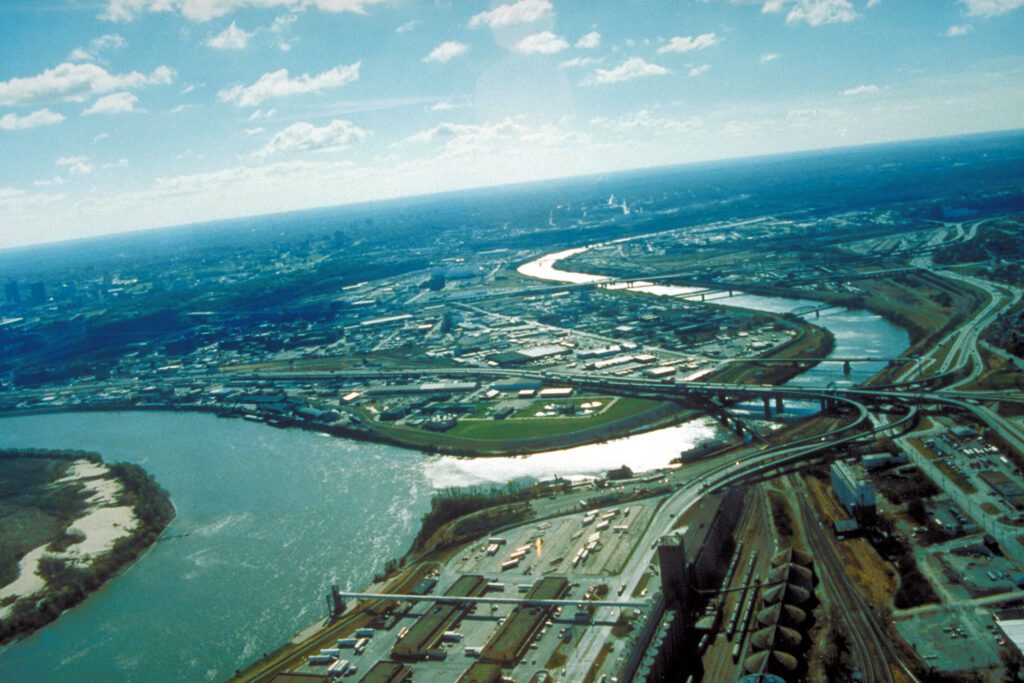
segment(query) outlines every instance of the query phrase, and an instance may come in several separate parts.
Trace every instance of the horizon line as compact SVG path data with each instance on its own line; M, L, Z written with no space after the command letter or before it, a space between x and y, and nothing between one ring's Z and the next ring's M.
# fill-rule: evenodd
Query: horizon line
M716 165L725 162L745 162L811 155L822 155L915 143L935 143L966 138L977 138L989 136L1011 136L1024 133L1024 128L1012 128L945 135L895 139L886 141L810 148L760 154L745 154L693 161L605 170L575 175L556 176L511 182L481 185L405 195L388 196L345 203L320 205L266 213L244 214L228 217L144 227L135 227L105 234L63 239L39 241L0 247L0 255L6 256L14 252L84 243L93 243L143 234L207 226L215 226L246 219L263 219L281 217L299 213L358 207L381 203L426 199L482 191L521 188L536 184L595 178L602 176Z

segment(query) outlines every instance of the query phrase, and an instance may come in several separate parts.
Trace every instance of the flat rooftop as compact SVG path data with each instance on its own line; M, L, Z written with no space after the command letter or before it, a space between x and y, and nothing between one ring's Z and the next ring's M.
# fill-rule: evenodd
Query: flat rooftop
M435 604L412 626L407 634L398 641L392 651L394 657L420 659L426 657L430 648L437 642L444 630L469 608L464 604ZM467 575L459 578L446 592L445 596L477 596L482 594L486 588L486 579L479 575Z

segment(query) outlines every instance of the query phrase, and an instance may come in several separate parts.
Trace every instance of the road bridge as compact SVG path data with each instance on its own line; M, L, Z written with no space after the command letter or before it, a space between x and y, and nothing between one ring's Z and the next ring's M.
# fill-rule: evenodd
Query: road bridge
M282 382L340 382L357 380L386 381L432 378L475 378L482 381L515 378L538 380L551 385L560 385L668 400L681 400L696 395L745 399L781 398L830 402L843 397L875 403L951 403L954 399L964 401L982 397L968 392L953 392L930 389L914 390L917 385L933 378L876 388L870 387L807 386L743 384L611 377L584 373L495 368L435 368L383 370L378 367L354 370L319 372L287 372L249 373L233 375L217 374L219 381L264 382L270 380ZM1024 404L1024 396L984 394L984 400Z
M645 607L649 602L645 600L606 600L540 599L497 597L478 597L439 595L423 595L355 592L338 592L339 597L349 599L368 599L389 600L413 602L430 602L440 604L485 604L518 605L550 607L569 606L576 607L581 604L585 606L604 607Z

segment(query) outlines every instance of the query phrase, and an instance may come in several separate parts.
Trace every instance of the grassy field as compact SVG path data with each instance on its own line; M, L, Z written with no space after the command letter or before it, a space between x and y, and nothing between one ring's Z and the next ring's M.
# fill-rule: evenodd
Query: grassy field
M448 435L487 441L500 441L508 439L561 436L580 430L605 426L657 407L660 402L642 399L597 397L593 399L575 399L576 405L598 399L606 409L593 415L579 416L533 417L540 404L559 404L565 401L540 401L518 412L520 417L514 415L504 420L483 419L461 421Z
M567 417L461 420L457 426L446 432L434 433L420 428L394 424L380 423L373 425L380 436L401 444L447 452L482 454L499 454L536 452L602 441L642 429L651 429L695 417L699 414L675 403L632 398L618 398L611 406L608 397L594 397L609 406L604 412L591 416Z
M1024 375L1006 359L982 350L982 355L985 365L984 372L975 381L964 387L968 390L998 391L1005 390L1024 390Z

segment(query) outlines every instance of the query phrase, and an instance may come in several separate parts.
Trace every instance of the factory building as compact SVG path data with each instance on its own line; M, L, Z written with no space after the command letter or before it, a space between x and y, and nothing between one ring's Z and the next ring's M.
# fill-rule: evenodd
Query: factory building
M745 488L735 488L725 492L712 494L707 497L685 527L676 533L662 538L658 550L662 589L667 607L692 616L703 609L698 592L716 587L721 580L724 569L720 558L731 552L733 530L743 508Z
M687 560L683 537L676 535L669 535L662 538L658 547L659 565L662 584L662 592L667 603L672 606L677 606L685 603L687 581Z
M831 482L836 497L853 518L865 523L873 521L876 509L876 488L868 476L866 470L861 466L840 461L832 464L831 469Z
M694 637L697 622L706 606L709 593L720 586L726 569L720 558L731 555L733 548L733 533L744 508L745 488L739 487L707 496L681 531L662 538L657 549L661 579L661 593L656 595L646 618L628 647L618 676L619 680L649 681L666 680L668 674L677 676L671 680L685 680L688 673L700 678L700 659L696 652L698 638Z
M540 360L547 359L565 354L567 350L565 347L557 345L544 345L540 346L526 347L517 350L493 354L488 357L489 360L502 366L520 365Z

